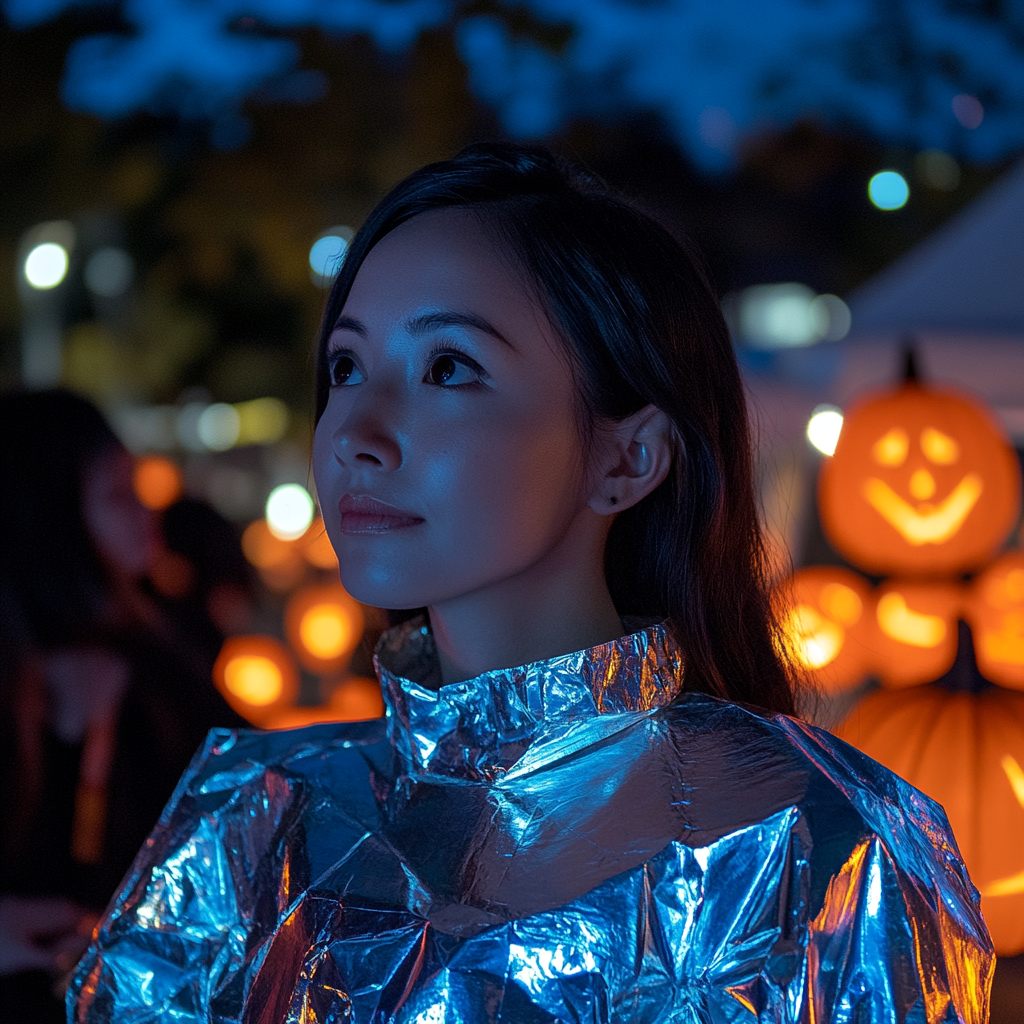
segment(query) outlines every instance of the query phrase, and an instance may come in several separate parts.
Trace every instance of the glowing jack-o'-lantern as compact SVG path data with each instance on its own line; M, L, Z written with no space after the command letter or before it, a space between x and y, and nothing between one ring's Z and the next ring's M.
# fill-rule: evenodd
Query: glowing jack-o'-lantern
M847 570L831 567L812 567L799 570L779 591L781 625L787 650L804 672L826 692L837 693L855 688L868 672L868 651L864 644L862 635L873 605L869 588L862 578Z
M980 404L960 395L928 389L909 382L895 391L866 399L847 413L834 456L823 464L819 480L819 507L824 530L835 548L856 565L871 573L928 576L946 575L973 569L993 554L1015 523L1020 501L1020 469L1012 448L996 421Z
M936 680L951 668L956 658L958 643L957 619L964 598L960 588L950 584L936 583L910 583L901 581L885 583L875 591L870 625L865 631L865 644L871 649L874 668L881 682L891 688L914 686Z
M1002 686L1024 690L1024 552L1012 552L995 561L975 581L966 610L966 616L972 630L977 666L985 677Z
M980 693L953 693L937 687L919 687L897 692L878 691L862 700L836 732L840 737L882 763L943 805L971 876L982 895L982 909L998 955L1011 956L1024 952L1024 694L991 688Z

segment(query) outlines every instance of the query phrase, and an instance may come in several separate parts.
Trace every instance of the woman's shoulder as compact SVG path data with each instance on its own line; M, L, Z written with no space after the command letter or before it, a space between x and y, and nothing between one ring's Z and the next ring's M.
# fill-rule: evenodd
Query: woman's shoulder
M856 845L869 835L875 835L898 863L918 878L944 879L966 894L974 894L945 813L941 806L881 764L824 729L783 714L773 714L702 694L687 694L661 712L674 747L688 752L683 759L694 763L688 773L700 802L714 817L752 821L790 805L800 809L814 840L839 851ZM725 820L713 823L711 831L720 832L729 825Z

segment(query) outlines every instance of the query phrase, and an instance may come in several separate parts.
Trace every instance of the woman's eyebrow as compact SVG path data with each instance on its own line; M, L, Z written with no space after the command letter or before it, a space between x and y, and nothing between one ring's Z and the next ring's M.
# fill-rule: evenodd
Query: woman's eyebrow
M349 316L340 316L331 331L346 330L355 333L361 337L365 337L367 333L367 329L363 323Z
M438 328L454 326L469 327L490 335L511 349L515 348L500 331L485 319L473 313L453 311L437 311L419 315L407 321L406 327L409 332L415 334L424 333Z

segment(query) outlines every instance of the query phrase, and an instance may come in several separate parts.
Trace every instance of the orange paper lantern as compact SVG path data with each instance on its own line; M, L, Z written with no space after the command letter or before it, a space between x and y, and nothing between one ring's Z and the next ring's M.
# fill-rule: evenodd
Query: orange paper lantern
M298 673L292 657L286 647L273 637L261 635L233 636L226 640L214 665L213 674L215 685L232 708L255 726L265 727L286 708L294 704L298 694Z
M899 692L877 692L863 699L835 733L897 773L943 806L969 871L982 896L982 909L998 954L1010 957L1024 952L1024 694L992 688L980 693L952 693L937 687L920 687Z
M364 618L361 606L344 589L339 582L304 587L291 597L285 610L285 629L288 640L303 666L311 671L323 674L337 672L346 666L361 638L364 626Z
M868 673L870 652L864 643L865 626L869 626L873 605L869 586L861 577L845 569L834 567L812 567L799 570L777 592L782 605L780 619L788 651L810 679L828 693L839 693L856 688Z
M1002 686L1024 691L1024 552L1010 552L996 561L977 578L972 588L966 610L966 617L971 627L978 668L986 678Z
M1015 523L1020 503L1020 473L1017 459L1001 427L983 406L964 396L927 389L910 382L895 391L867 398L847 413L834 456L823 463L819 481L819 509L824 530L834 547L853 563L868 572L886 575L938 576L959 573L977 567L993 554Z
M960 588L952 584L900 582L884 583L875 593L869 627L865 628L865 643L871 648L874 671L886 687L899 688L931 682L949 671L955 662L958 646L957 620L965 596Z

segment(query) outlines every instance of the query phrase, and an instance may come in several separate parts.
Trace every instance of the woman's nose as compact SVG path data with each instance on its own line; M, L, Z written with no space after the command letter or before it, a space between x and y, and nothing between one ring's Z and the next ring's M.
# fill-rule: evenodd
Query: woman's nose
M402 450L393 430L389 429L386 402L357 402L350 410L344 421L332 434L332 446L335 456L344 464L353 470L360 466L391 471L400 467L402 460Z

